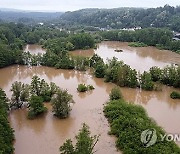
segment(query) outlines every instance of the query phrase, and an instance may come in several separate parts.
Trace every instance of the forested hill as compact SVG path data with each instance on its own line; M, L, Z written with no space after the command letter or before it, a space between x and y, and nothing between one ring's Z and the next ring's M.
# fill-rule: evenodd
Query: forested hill
M145 27L169 27L174 30L176 31L180 31L180 6L176 7L172 7L168 5L163 6L165 7L151 8L147 9L139 8L127 8L107 9L85 9L71 12L67 12L65 13L61 16L61 20L67 22L79 24L91 26L95 26L103 28L108 28L106 27L115 28L127 28L140 26L144 28Z
M7 22L17 22L26 23L24 24L28 23L37 22L35 23L39 22L43 22L55 19L60 17L62 13L60 12L32 12L16 10L2 9L0 9L0 20Z

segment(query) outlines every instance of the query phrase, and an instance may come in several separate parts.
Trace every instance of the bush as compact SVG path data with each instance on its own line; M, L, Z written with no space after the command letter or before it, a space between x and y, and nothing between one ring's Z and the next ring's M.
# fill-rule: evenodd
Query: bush
M140 106L128 103L121 99L122 100L116 100L108 102L104 109L104 113L106 117L107 117L111 127L111 131L110 134L115 135L117 138L116 144L117 148L123 152L125 154L150 154L159 153L168 154L172 153L176 154L180 153L180 148L173 142L175 141L166 141L168 140L161 141L161 139L160 135L164 135L165 133L162 128L161 128L150 118L148 116L144 108ZM141 134L144 130L151 129L153 129L152 128L156 130L157 136L157 142L153 145L149 147L145 147L141 141Z
M85 92L90 90L94 90L95 88L91 85L79 84L77 89L79 93L80 92Z
M38 96L31 96L30 102L29 105L30 109L29 107L28 117L29 119L33 119L37 116L41 114L42 114L47 111L47 110L46 106L45 108L43 102L43 98Z
M87 86L88 90L94 90L95 88L91 85L89 85Z
M110 100L115 100L122 99L122 94L119 88L118 87L114 87L111 91L110 96Z
M171 98L174 99L180 99L180 93L178 92L173 91L170 95Z
M84 84L79 84L77 90L80 92L86 92L88 89L86 85Z

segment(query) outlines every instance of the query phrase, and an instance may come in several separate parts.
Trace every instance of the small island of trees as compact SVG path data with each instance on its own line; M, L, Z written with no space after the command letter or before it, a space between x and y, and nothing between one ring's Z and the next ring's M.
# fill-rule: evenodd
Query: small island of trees
M69 116L71 109L70 104L73 103L72 95L69 94L67 90L63 90L56 86L55 83L49 83L51 84L46 83L44 79L41 80L38 76L36 76L36 75L32 77L31 85L20 83L22 82L16 82L12 84L11 92L12 91L13 92L10 104L10 108L13 109L17 109L22 108L25 104L28 109L28 117L29 119L33 119L47 111L47 109L44 105L44 102L50 102L52 105L54 115L58 117L59 118L66 118Z

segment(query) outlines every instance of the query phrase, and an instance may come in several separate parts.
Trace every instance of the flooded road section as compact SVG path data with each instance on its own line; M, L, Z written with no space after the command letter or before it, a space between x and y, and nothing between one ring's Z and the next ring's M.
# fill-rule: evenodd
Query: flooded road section
M30 83L33 75L37 75L41 78L48 82L55 82L60 87L68 90L73 96L73 98L76 103L72 106L72 110L69 118L62 120L55 118L52 113L50 104L46 104L49 110L47 114L34 120L29 120L26 118L27 114L27 110L20 110L12 111L9 118L12 126L15 131L15 137L16 139L14 144L15 150L15 154L58 154L60 145L64 143L66 139L72 138L74 140L76 135L84 122L88 124L93 135L101 135L95 150L97 150L97 154L114 154L118 153L115 147L115 138L108 135L109 127L108 123L103 113L103 105L108 100L109 94L114 84L108 83L104 83L103 79L98 79L88 72L81 72L70 70L63 70L40 66L36 67L20 66L16 65L0 69L0 87L4 89L10 99L11 95L10 88L15 81L20 81L24 83ZM140 91L139 89L121 88L121 90L125 100L142 105L147 111L149 116L153 118L158 124L166 130L166 132L175 134L176 133L180 134L180 125L179 121L180 113L180 101L171 99L169 95L174 89L163 85L162 91L152 91L154 92ZM87 93L78 93L76 89L79 83L92 84L96 89ZM169 59L163 61L160 56L160 60L155 60L163 63L163 65L167 63L176 62L176 57L173 58L174 53L169 52ZM117 48L114 43L114 47L109 47L108 42L106 44L102 43L99 48L107 48L108 51ZM126 50L133 53L140 52L143 49L135 49L139 51ZM131 48L124 42L124 46L123 50ZM146 64L142 63L142 67L146 69ZM132 58L132 62L137 63ZM162 56L166 53L159 51L163 53ZM41 53L41 50L37 51ZM106 54L108 52L104 50ZM90 51L87 55L90 55Z
M180 64L180 54L174 53L170 51L164 50L160 50L154 47L130 47L129 48L128 43L120 42L112 41L114 42L107 41L99 44L97 49L83 50L72 51L71 54L74 55L92 56L95 52L97 54L105 60L103 61L106 61L108 57L110 59L114 57L118 58L120 60L124 61L124 63L129 65L133 68L141 72L149 70L152 66L157 66L162 68L170 64ZM123 50L123 52L115 52L116 49L121 50Z

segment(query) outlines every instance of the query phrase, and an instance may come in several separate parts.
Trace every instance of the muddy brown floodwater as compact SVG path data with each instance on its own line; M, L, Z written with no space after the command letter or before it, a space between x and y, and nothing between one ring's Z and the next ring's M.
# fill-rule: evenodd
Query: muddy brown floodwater
M120 60L124 61L124 63L129 65L133 68L141 72L149 70L152 66L158 66L162 68L163 67L170 64L180 64L180 54L175 53L170 51L164 50L160 50L154 47L130 47L129 48L128 43L112 41L106 41L99 44L97 49L83 50L72 51L71 53L74 55L78 55L91 56L95 53L97 54L105 60L103 61L106 61L108 57L110 59L114 57L118 58ZM116 49L120 49L124 51L122 52L115 52Z
M26 45L25 49L24 50L25 52L29 52L28 51L32 54L38 54L39 53L44 54L46 52L45 49L44 49L39 45L35 45L37 44L29 45L30 44Z
M97 150L97 154L114 154L118 153L115 147L115 138L107 134L109 130L109 126L107 121L103 114L103 105L108 99L109 94L114 84L110 83L104 83L102 79L97 79L89 72L81 72L70 70L63 70L40 66L36 67L21 66L16 65L0 69L0 87L5 90L9 98L11 97L10 86L16 81L20 81L24 83L30 83L33 75L38 75L39 77L44 79L48 82L55 82L60 87L68 90L73 96L73 98L76 103L72 106L72 110L69 118L61 120L54 117L51 111L51 105L47 103L46 105L49 110L47 114L34 120L29 120L26 118L27 112L26 110L20 110L12 111L9 118L11 124L15 131L15 137L16 139L14 144L15 150L15 154L58 154L60 145L64 143L66 139L71 138L74 140L74 137L78 132L84 122L89 125L92 134L96 135L100 134L99 142L95 148ZM149 116L153 118L157 123L169 133L180 133L180 125L179 121L180 113L180 101L171 99L169 96L174 89L171 87L163 86L162 91L154 92L140 91L139 89L121 88L125 100L139 104L141 104L147 111ZM157 51L162 53L167 58L163 61L159 54L159 58L153 59L153 54L150 52L144 53L144 58L151 57L151 61L159 66L159 64L165 65L167 64L180 62L180 58L175 54L171 52L167 53L163 53L165 51ZM113 42L104 42L99 45L99 50L101 45L105 54L107 53L106 48L111 50L119 48L124 50L128 47L126 43L120 43L114 42L114 48L113 46ZM91 84L96 88L92 92L84 93L78 93L76 89L79 83ZM132 52L132 56L138 52L143 52L138 48L131 51L132 50L126 52ZM143 63L144 69L147 69L147 65ZM115 57L117 53L112 52ZM139 59L144 59L141 55ZM120 45L125 47L116 47ZM153 50L156 53L157 48ZM165 55L169 54L169 58ZM155 61L159 61L156 64Z

